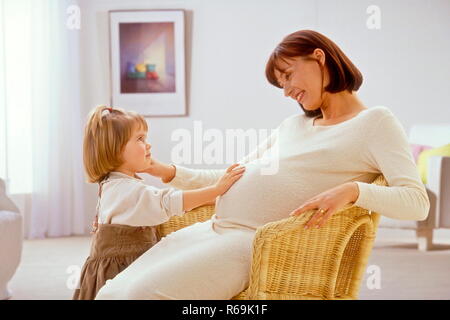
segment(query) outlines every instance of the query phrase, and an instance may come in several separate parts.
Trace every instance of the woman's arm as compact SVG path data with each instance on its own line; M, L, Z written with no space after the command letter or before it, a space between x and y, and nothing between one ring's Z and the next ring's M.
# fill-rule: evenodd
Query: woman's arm
M379 121L373 128L368 141L368 149L367 160L373 167L378 169L384 176L389 186L381 186L360 182L356 182L359 190L359 195L354 204L369 210L372 210L390 218L404 220L417 220L421 221L426 219L429 213L430 203L425 187L421 181L417 167L414 162L406 134L401 124L389 109L386 108Z
M166 164L152 158L152 165L143 172L153 175L153 176L161 178L162 182L167 184L175 188L183 190L189 190L207 187L217 182L225 173L227 169L193 169L178 165L170 164ZM273 130L272 134L261 143L251 152L240 160L238 163L244 165L249 162L262 157L262 155L274 145L278 135L278 128ZM213 204L215 201L209 201L208 204Z
M165 171L166 173L162 179L162 181L176 188L186 190L205 187L216 183L221 176L225 173L226 169L192 169L177 165L170 164L172 165L165 165ZM261 143L251 152L240 160L238 163L244 165L249 162L262 157L262 155L274 145L278 135L278 128L272 132L272 134ZM215 202L209 202L213 204Z
M199 169L191 169L177 165L163 163L153 158L151 166L142 172L147 173L156 177L161 178L162 182L170 185L175 188L183 190L189 190L207 187L217 182L226 171L226 169L207 170Z
M171 180L171 176L162 181L168 184L173 187L184 190L189 190L206 187L212 185L218 181L225 173L227 169L194 169L188 168L178 165L170 164L174 169L174 175Z

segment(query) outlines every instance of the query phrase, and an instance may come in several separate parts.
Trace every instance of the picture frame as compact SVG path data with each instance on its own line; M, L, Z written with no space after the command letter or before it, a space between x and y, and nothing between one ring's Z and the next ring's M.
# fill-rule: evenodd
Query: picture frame
M185 10L109 10L110 53L111 106L134 111L146 117L179 116L187 115L186 111L185 56Z

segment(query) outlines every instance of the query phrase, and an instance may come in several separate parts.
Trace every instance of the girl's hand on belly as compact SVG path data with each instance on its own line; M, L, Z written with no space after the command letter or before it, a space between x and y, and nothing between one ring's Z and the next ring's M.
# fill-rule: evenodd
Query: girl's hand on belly
M318 228L324 225L329 218L336 212L348 204L353 204L359 196L359 192L358 185L354 182L348 182L321 193L307 201L291 213L290 216L297 216L306 211L314 209L318 210L307 223L305 229L312 227Z
M228 191L228 190L235 182L241 178L244 173L245 169L245 167L239 167L238 168L239 164L234 164L229 167L228 167L226 172L219 180L215 185L215 187L220 195L221 195Z

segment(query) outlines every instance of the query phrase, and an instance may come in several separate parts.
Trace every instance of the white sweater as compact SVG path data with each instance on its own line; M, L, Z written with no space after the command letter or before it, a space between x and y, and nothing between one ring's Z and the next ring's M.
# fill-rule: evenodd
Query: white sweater
M121 224L133 226L155 226L163 223L170 219L172 215L180 215L184 214L183 205L182 191L171 188L158 189L145 183L142 178L138 177L134 178L123 173L114 171L109 174L109 178L103 183L102 189L102 193L97 206L99 223L112 224Z
M255 230L258 226L288 217L290 212L314 196L338 185L351 181L356 181L359 188L359 196L354 205L377 212L387 217L403 220L423 220L427 217L430 205L426 190L421 180L412 156L406 134L401 124L389 109L382 107L374 107L363 111L353 118L335 125L323 126L313 125L313 119L301 114L290 116L281 123L271 136L249 155L239 162L247 167L244 175L223 195L216 200L216 211L212 219L215 225L225 228L241 228ZM212 170L190 169L176 164L176 175L169 185L181 189L192 189L206 186L215 183L223 174L226 169ZM389 186L378 186L370 183L382 172ZM274 174L266 174L270 168L278 168Z

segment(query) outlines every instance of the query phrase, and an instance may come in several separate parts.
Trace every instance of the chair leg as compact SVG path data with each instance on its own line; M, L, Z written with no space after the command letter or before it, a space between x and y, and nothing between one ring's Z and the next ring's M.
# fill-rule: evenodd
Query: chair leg
M429 228L422 228L416 230L416 233L418 241L418 249L421 251L426 251L431 250L432 247L433 229Z

